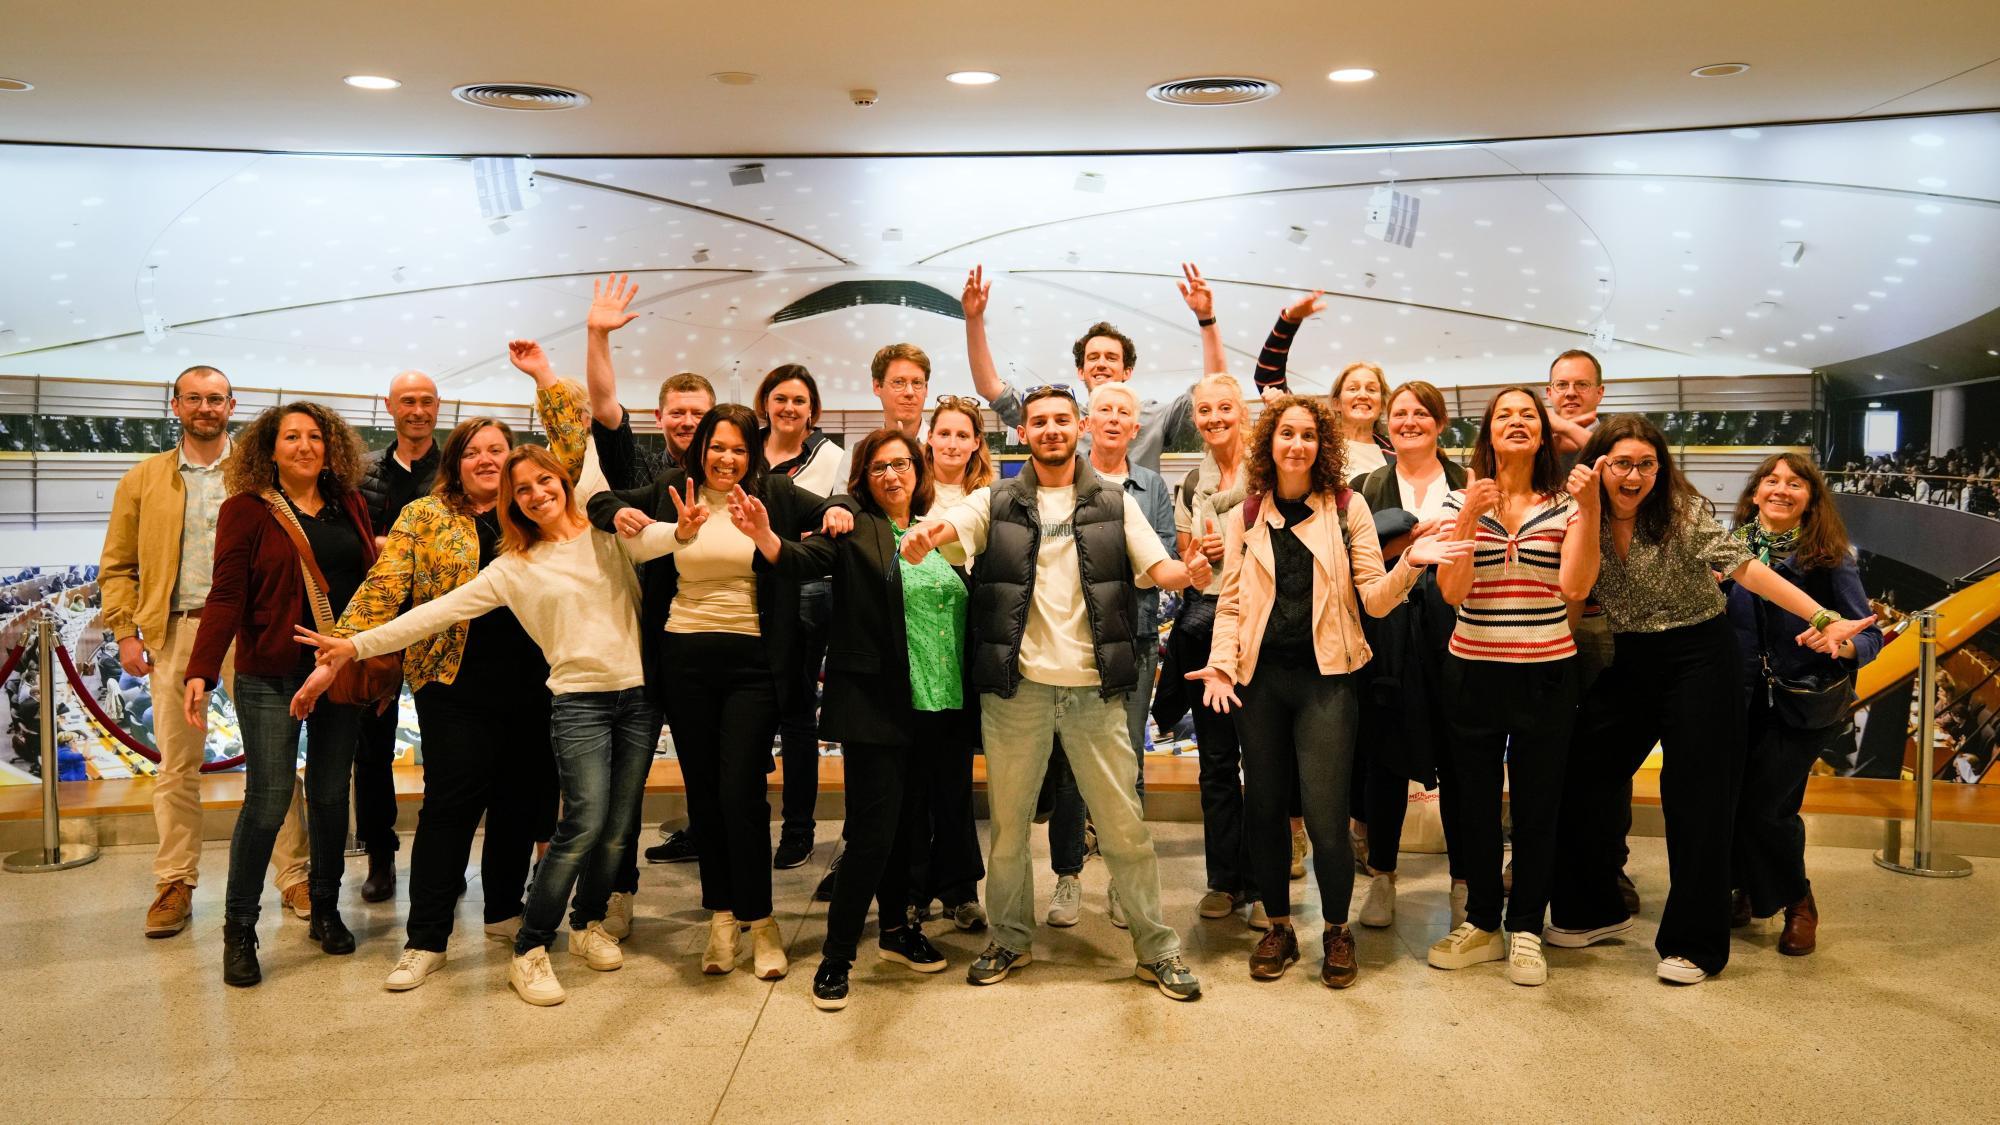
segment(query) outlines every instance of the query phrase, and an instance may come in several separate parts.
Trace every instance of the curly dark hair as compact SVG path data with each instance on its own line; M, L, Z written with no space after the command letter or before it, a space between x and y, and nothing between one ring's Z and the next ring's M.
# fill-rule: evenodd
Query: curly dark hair
M1258 418L1248 449L1247 482L1251 494L1274 493L1277 483L1273 440L1282 417L1294 406L1311 414L1318 446L1318 455L1310 471L1310 491L1336 494L1346 483L1343 442L1334 416L1325 399L1317 396L1287 395L1266 406Z
M1135 341L1107 322L1100 321L1089 328L1074 342L1072 350L1076 368L1081 371L1087 346L1091 339L1101 337L1115 340L1120 344L1122 351L1121 357L1123 369L1129 372L1135 368L1137 354Z
M232 437L232 453L225 466L225 487L229 494L255 493L278 483L273 457L284 417L300 414L310 417L318 427L324 440L325 461L317 483L323 501L334 504L359 486L363 473L364 446L354 429L332 408L312 401L296 401L270 407Z

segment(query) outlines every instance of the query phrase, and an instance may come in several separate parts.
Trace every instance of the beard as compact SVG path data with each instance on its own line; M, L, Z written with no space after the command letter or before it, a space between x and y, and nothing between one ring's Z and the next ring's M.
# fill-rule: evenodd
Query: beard
M189 436L199 441L208 441L222 436L226 429L226 419L214 419L197 417L183 423L184 429Z
M1041 464L1053 466L1061 465L1073 460L1077 442L1072 439L1063 444L1059 450L1052 449L1043 443L1038 442L1029 448L1032 459Z

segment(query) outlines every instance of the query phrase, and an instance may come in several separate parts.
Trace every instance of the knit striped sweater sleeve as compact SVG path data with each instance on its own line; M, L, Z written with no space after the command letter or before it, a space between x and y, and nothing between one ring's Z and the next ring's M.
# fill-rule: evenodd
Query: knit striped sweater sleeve
M1469 594L1459 607L1448 651L1464 659L1533 662L1557 661L1577 653L1559 583L1564 536L1577 517L1574 503L1565 493L1543 499L1524 516L1519 530L1511 535L1493 514L1481 515L1474 539L1474 575ZM1445 502L1446 535L1457 521L1464 495L1461 490L1450 493Z
M1285 318L1282 313L1278 317L1259 355L1255 372L1255 381L1259 392L1272 389L1288 394L1287 366L1290 347L1299 327Z

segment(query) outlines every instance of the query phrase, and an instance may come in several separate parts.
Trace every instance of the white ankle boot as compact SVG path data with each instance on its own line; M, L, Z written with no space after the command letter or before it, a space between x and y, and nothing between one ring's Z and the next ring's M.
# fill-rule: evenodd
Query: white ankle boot
M727 974L733 970L736 958L738 932L738 925L732 911L717 911L711 917L708 941L702 960L702 971L711 975Z
M755 974L761 980L777 980L785 976L789 967L783 938L773 918L768 916L750 924L753 947L753 962Z

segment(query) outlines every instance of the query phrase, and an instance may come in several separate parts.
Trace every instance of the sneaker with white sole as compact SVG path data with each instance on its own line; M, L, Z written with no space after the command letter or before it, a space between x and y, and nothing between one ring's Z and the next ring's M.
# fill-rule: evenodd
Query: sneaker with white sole
M1180 954L1176 953L1154 962L1143 962L1136 965L1134 974L1139 978L1153 983L1161 993L1177 1001L1190 1001L1199 998L1201 991L1197 977L1186 965Z
M1594 928L1564 928L1551 926L1545 927L1544 938L1547 944L1562 948L1584 948L1625 935L1632 929L1633 922L1629 918L1618 922Z
M1657 966L1657 977L1664 982L1685 985L1697 984L1706 980L1709 974L1688 959L1680 956L1671 956L1661 959Z
M521 927L523 919L520 914L504 920L485 924L482 930L487 939L511 945L515 940Z
M566 992L555 975L546 947L537 947L524 954L513 957L509 969L509 984L525 1002L537 1006L550 1006L561 1004L566 998Z
M568 949L571 955L584 961L588 967L595 971L606 972L622 968L623 958L619 943L606 930L601 922L592 922L583 930L572 929L569 934Z
M446 953L406 947L383 985L388 991L407 991L420 986L429 975L442 967L446 960Z
M602 921L605 933L616 941L623 942L630 934L633 915L635 895L629 892L613 892L607 900L605 916Z
M968 968L967 977L969 983L976 985L989 985L1001 982L1014 970L1030 964L1033 960L1029 952L1016 952L992 941Z
M1114 887L1107 889L1107 916L1114 926L1121 929L1129 929L1129 924L1121 902Z
M1081 891L1080 878L1075 875L1062 875L1058 879L1045 919L1047 924L1054 927L1068 927L1076 925L1080 919Z
M976 932L984 931L988 924L988 918L980 903L975 899L944 907L944 916L948 917L956 928L961 931Z
M1303 879L1306 873L1306 866L1305 862L1308 852L1307 834L1301 825L1293 825L1291 832L1291 851L1288 877L1293 880Z
M1538 986L1547 982L1548 970L1540 937L1532 931L1515 931L1508 934L1508 955L1507 976L1513 984L1525 986Z
M1507 956L1505 944L1499 932L1481 930L1471 922L1462 924L1430 947L1427 956L1428 965L1440 969L1455 970L1486 962L1501 960Z
M789 965L785 941L773 917L767 916L749 923L753 949L753 972L758 979L769 981L781 979L788 973Z
M1243 903L1243 897L1227 891L1211 889L1202 896L1198 903L1198 914L1204 919L1215 919L1226 918L1237 910Z
M1359 924L1375 928L1385 928L1393 925L1396 896L1396 880L1392 873L1383 872L1372 875L1358 917Z
M1449 892L1449 910L1450 926L1455 929L1466 922L1469 897L1469 886L1462 882L1452 882Z
M702 971L709 975L721 975L733 971L737 954L739 927L732 911L717 911L710 918L708 939L702 958Z
M1248 927L1254 931L1265 932L1271 929L1271 922L1262 898L1253 898L1251 902L1248 918Z

